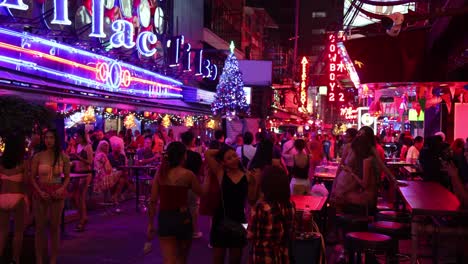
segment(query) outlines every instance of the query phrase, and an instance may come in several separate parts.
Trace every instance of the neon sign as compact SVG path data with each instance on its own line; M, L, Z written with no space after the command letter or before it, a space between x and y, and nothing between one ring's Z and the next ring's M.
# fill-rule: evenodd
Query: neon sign
M124 48L129 49L136 48L139 54L145 57L153 57L157 52L155 45L158 41L157 35L151 31L141 30L136 37L135 27L131 22L124 19L118 19L112 22L111 27L113 32L110 36L109 42L111 48ZM171 59L171 66L175 67L180 65L180 59L185 58L184 65L184 71L192 71L193 66L195 74L213 80L217 78L218 71L217 66L211 63L210 60L203 58L203 50L192 52L190 44L184 46L184 37L180 36L166 42L169 52L168 56L175 59ZM99 38L106 38L107 36L104 30L105 6L106 0L90 0L92 3L89 11L91 14L91 28L90 37ZM73 23L69 20L68 9L68 0L53 0L54 4L54 13L53 20L49 23L60 25L70 25ZM151 8L148 2L142 2L138 9L139 22L142 28L148 28L150 25ZM23 0L0 0L0 7L25 11L29 9L29 6L23 3ZM154 25L158 33L162 33L161 26L162 28L161 16L163 15L162 9L158 7L154 12ZM191 57L195 57L195 64L193 65Z
M308 62L306 58L307 57L303 57L302 62L301 60L302 68L301 80L300 93L300 101L303 108L306 108L307 96L307 87L306 83L307 79L307 66Z
M133 95L154 98L181 98L181 87L182 83L170 78L152 72L132 65L89 52L31 35L25 32L21 33L6 29L0 27L0 66L9 69L54 80L111 92L118 92Z
M329 102L333 102L344 103L345 101L345 95L343 91L339 91L337 77L338 73L344 73L346 69L345 64L343 64L342 60L338 58L337 42L343 40L343 33L339 33L339 35L331 34L329 36L328 57L329 61L328 68L328 98Z
M346 119L348 120L357 119L358 115L358 110L351 107L344 107L340 108L340 116L342 116Z

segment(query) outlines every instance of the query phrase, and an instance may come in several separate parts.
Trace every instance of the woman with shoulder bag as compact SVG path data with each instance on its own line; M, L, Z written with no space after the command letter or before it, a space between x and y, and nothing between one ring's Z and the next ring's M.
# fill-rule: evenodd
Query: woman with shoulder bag
M351 145L350 151L337 173L337 177L334 182L331 197L332 203L336 206L338 211L342 211L346 213L365 215L372 215L375 211L377 203L377 196L380 174L379 169L382 169L381 160L376 154L375 147L375 139L373 131L370 127L362 127L353 141Z
M229 263L241 263L242 257L242 251L247 243L247 234L242 224L247 222L245 214L245 203L247 199L253 205L257 198L257 182L253 173L245 173L242 168L239 157L234 149L228 146L224 146L219 150L208 150L205 154L206 160L210 170L216 175L217 182L210 181L207 185L216 184L220 184L221 201L220 206L216 209L213 217L210 235L210 244L214 247L213 258L213 264L224 263L226 252L229 249Z

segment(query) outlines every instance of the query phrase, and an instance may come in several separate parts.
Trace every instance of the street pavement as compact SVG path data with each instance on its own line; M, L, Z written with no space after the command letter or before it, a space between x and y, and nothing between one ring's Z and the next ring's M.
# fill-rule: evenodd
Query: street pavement
M80 264L84 263L95 264L143 264L150 263L155 264L162 263L162 258L157 238L153 239L153 251L146 255L143 254L143 248L146 238L145 233L148 221L146 212L136 213L133 201L128 201L122 205L123 211L119 214L114 214L110 215L99 211L90 214L89 222L84 233L78 233L74 231L75 223L67 223L65 233L61 245L59 263L70 264ZM193 240L189 263L211 263L211 250L208 246L209 222L208 217L201 216L200 221L200 228L203 233L203 237L198 239Z
M96 210L90 213L88 225L85 232L79 234L73 230L77 222L66 223L66 231L63 235L60 252L59 263L68 264L145 264L150 263L155 264L162 263L162 259L157 238L153 239L153 251L146 255L142 254L145 241L145 232L147 224L147 215L143 212L136 214L134 200L129 200L122 205L123 211L119 214L106 214L101 210ZM212 250L208 247L209 225L209 217L201 216L199 220L200 229L203 233L203 237L193 241L189 259L189 263L212 263ZM441 247L440 252L441 259L440 263L454 263L454 241L443 239L439 242ZM427 264L432 262L430 257L432 252L429 237L419 245L420 263ZM328 246L327 251L328 263L333 263L339 253L336 246ZM410 254L410 240L400 241L400 253ZM245 253L243 263L247 262L247 256Z

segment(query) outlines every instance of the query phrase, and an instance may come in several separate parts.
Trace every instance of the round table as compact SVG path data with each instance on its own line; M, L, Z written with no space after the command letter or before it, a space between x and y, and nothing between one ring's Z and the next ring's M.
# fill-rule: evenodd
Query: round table
M139 174L134 172L136 172L136 170L143 169L149 170L157 168L157 166L151 165L128 165L126 166L119 166L120 169L128 170L129 172L129 176L131 177L135 177L135 181L136 205L136 212L139 212L139 198L140 194L139 183Z

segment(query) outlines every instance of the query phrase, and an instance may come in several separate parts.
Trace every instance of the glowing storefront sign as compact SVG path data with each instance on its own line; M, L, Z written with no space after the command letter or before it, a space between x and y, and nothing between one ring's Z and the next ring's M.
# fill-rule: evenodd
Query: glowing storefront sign
M344 92L340 90L338 86L337 75L345 72L346 68L341 59L338 53L337 42L342 41L343 39L343 34L339 33L337 37L334 33L329 35L328 57L329 61L328 66L328 98L329 102L338 102L338 104L343 104L345 101L345 96Z
M68 83L112 92L117 92L139 96L155 98L159 97L181 98L181 82L123 62L115 60L93 53L31 35L25 32L21 33L6 29L0 27L0 67L6 68L24 73Z
M132 22L124 19L118 19L112 22L111 27L113 32L110 36L109 42L111 48L124 48L129 49L136 48L139 54L145 57L151 57L157 53L155 45L158 40L157 35L151 31L141 30L136 37L135 27ZM172 40L168 40L166 45L173 54L167 55L171 58L173 58L171 66L178 66L181 58L185 58L184 67L184 71L192 71L192 66L191 58L192 54L196 59L195 69L196 75L200 75L204 78L215 80L217 76L218 67L202 56L203 50L199 50L194 55L189 44L188 48L184 48L183 36L179 36ZM91 30L90 37L99 38L106 38L107 36L104 30L105 6L106 0L91 0L92 2L90 13L91 13ZM50 24L65 25L70 25L73 23L69 20L68 9L68 0L53 0L54 4L54 17ZM150 26L151 8L147 0L143 0L138 8L138 21L143 29ZM26 11L30 7L22 2L23 0L0 0L0 7ZM162 33L162 18L163 14L162 9L158 7L154 11L154 26L159 33Z
M358 110L351 107L344 107L340 108L340 116L341 116L348 120L353 120L357 119L358 115Z
M307 57L303 57L302 62L301 60L302 68L301 80L300 93L300 98L301 106L305 109L307 101L307 72L308 74L307 67L308 62L306 58Z

